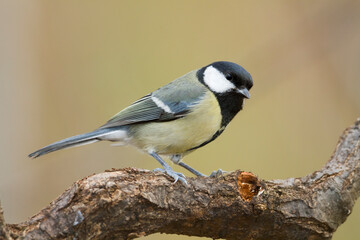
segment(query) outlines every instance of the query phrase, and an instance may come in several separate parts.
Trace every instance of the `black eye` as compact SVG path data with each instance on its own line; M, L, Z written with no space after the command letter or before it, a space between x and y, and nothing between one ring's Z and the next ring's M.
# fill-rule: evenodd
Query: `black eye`
M232 80L233 78L234 77L230 74L228 72L225 76L227 80Z

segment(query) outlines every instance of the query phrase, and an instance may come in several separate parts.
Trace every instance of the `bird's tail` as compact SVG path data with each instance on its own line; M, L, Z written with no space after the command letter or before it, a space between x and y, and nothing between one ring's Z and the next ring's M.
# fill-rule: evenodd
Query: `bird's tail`
M66 148L72 147L79 146L96 142L101 140L101 137L107 134L112 130L108 129L104 128L106 129L98 129L92 132L74 136L59 141L44 147L28 155L31 158L36 158L51 152Z

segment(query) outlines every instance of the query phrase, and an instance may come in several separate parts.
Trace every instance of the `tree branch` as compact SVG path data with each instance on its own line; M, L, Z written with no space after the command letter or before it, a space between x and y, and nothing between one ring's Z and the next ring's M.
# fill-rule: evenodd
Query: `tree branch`
M347 219L360 192L360 150L360 118L355 125L345 130L332 157L322 169L302 178L294 178L268 181L259 179L251 173L236 171L218 178L188 178L189 185L186 187L180 183L172 184L172 179L161 173L131 168L109 171L84 178L75 183L47 207L24 223L5 225L0 211L0 239L15 239L22 236L28 239L123 239L134 238L158 232L181 234L214 238L241 239L331 239L333 232Z

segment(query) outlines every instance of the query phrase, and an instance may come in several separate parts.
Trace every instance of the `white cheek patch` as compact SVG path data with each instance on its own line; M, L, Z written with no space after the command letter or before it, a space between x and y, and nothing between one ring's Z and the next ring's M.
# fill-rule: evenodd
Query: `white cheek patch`
M165 112L169 113L173 113L168 105L167 105L162 101L158 98L153 96L151 98L156 105L160 108L164 110Z
M235 85L231 82L225 78L225 77L222 73L212 66L208 66L204 72L204 83L213 91L219 93L224 93L230 90L235 88Z

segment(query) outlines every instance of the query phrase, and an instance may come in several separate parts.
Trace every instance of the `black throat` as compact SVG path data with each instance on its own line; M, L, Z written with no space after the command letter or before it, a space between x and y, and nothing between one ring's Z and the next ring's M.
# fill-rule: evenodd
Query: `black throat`
M229 123L242 108L244 99L241 95L235 92L217 93L213 92L216 97L220 106L222 118L221 128L226 127ZM201 68L197 73L198 80L211 91L205 83L203 77L205 68Z
M210 139L199 145L187 150L188 151L192 151L199 148L204 146L216 139L225 129L225 128L229 123L242 108L243 104L243 97L237 93L235 92L227 92L222 94L214 93L218 101L221 111L222 118L221 127ZM211 91L208 87L204 82L203 77L203 73L205 68L201 69L197 72L197 77L199 81Z
M226 127L239 111L242 110L243 104L244 99L237 93L233 92L229 92L229 93L222 94L218 94L214 93L217 98L220 106L222 117L222 121L221 125L222 127Z

